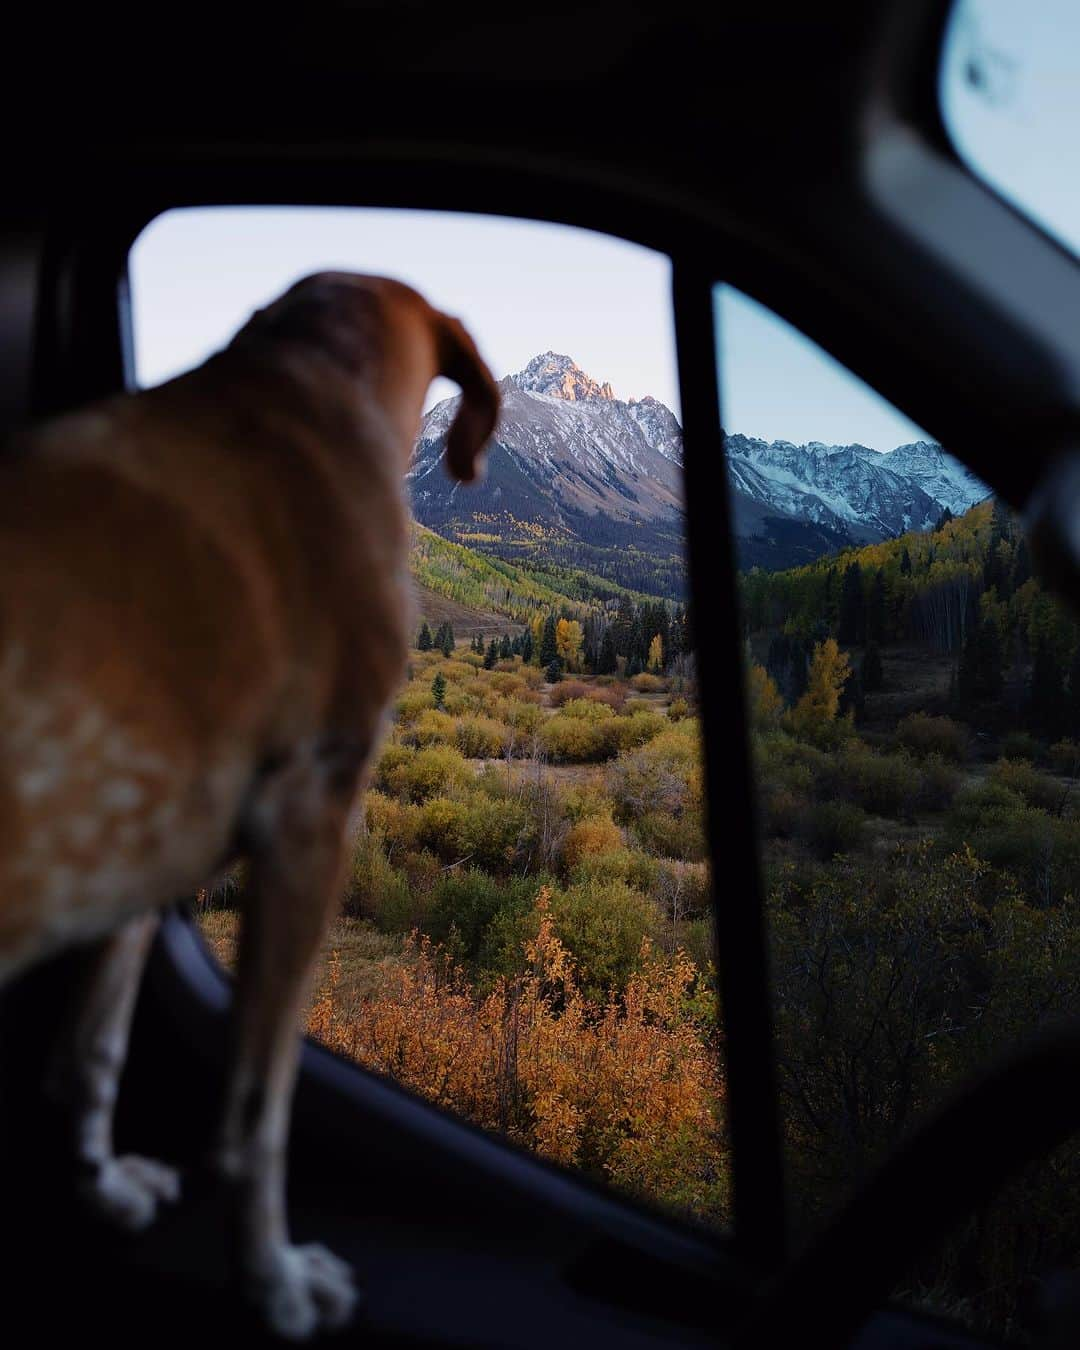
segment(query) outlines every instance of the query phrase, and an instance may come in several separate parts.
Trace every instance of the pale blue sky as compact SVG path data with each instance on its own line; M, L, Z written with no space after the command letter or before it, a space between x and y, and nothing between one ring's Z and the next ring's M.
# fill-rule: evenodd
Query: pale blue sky
M194 208L169 212L151 223L133 247L131 263L137 379L149 386L187 369L227 342L251 313L306 273L330 267L384 273L412 283L437 305L463 318L498 376L517 371L535 354L549 349L569 354L594 378L611 383L618 398L653 394L680 415L670 292L670 262L665 255L594 232L536 222L450 213L372 208ZM729 287L718 288L725 425L729 430L771 439L864 444L885 451L922 433L791 327ZM429 405L454 389L438 380L429 395Z
M436 306L463 318L498 377L521 370L532 356L550 349L568 355L597 380L610 382L619 398L655 396L679 413L670 295L670 262L665 255L595 232L528 221L455 213L369 208L202 208L168 212L149 225L133 248L132 273L138 382L152 385L191 366L225 343L251 313L305 274L326 268L390 275L415 286ZM443 380L433 386L429 404L457 390Z

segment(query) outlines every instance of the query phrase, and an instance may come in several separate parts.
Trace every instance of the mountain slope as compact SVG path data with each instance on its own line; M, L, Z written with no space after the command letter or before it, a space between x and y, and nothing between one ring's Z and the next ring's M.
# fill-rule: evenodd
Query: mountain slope
M670 410L653 398L623 403L566 357L547 352L533 359L524 370L499 382L503 403L483 482L465 489L449 480L442 467L446 434L457 407L456 397L436 405L424 418L409 481L416 518L445 536L508 559L580 567L633 589L673 595L681 592L686 577L682 554L681 429Z
M443 536L498 557L525 565L579 568L636 591L675 597L685 593L682 491L683 432L674 414L654 397L624 401L565 356L546 351L500 382L503 404L482 484L465 488L452 482L442 468L446 435L459 403L457 397L437 404L423 420L409 481L416 518ZM933 527L946 507L957 515L988 494L988 488L932 442L920 441L882 453L861 445L792 444L732 434L725 437L740 565L776 568L797 565L837 549Z

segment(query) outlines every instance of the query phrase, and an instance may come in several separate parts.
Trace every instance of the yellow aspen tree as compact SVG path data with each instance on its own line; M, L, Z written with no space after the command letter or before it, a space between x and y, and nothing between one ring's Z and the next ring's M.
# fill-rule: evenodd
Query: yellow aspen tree
M556 650L568 669L574 670L578 668L583 641L583 626L576 620L559 619L556 626Z
M747 677L747 695L751 722L755 729L763 731L774 729L778 724L783 708L783 699L775 682L763 667L755 663L750 665Z
M662 638L657 633L652 639L649 646L646 663L646 669L651 672L660 673L663 669L664 662Z
M827 730L837 717L841 693L851 673L850 661L846 653L840 650L835 639L829 638L814 647L806 690L791 712L791 724L796 733L812 737Z

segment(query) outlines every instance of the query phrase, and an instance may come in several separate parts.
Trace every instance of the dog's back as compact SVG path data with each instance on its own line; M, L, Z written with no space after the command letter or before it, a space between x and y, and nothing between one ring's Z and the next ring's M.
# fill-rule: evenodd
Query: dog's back
M321 1246L290 1244L284 1203L285 1143L297 1056L296 1029L318 948L339 891L347 823L370 765L384 713L404 670L411 621L404 478L426 390L436 373L458 380L464 395L446 444L448 467L463 482L471 478L498 411L498 389L464 330L409 289L382 279L330 274L307 279L251 320L228 348L187 377L59 419L21 439L0 465L0 978L58 945L117 929L97 947L89 989L72 1036L70 1091L76 1107L76 1149L88 1201L116 1223L143 1227L180 1185L173 1170L152 1159L114 1154L112 1115L141 970L162 905L205 884L222 863L241 853L251 862L240 945L226 1106L216 1156L237 1207L238 1270L268 1322L299 1339L349 1318L355 1297L349 1268Z
M162 387L58 419L23 439L0 467L0 973L60 944L104 930L129 913L192 892L227 857L258 767L325 726L367 724L401 678L410 625L407 561L408 520L395 427L375 396L373 371L358 391L355 375L316 346L273 333L238 342L201 368Z

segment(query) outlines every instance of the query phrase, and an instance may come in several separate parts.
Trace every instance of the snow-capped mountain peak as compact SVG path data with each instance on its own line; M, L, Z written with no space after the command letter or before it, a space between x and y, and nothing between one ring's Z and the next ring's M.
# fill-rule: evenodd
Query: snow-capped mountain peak
M614 400L615 396L610 383L600 383L587 374L568 356L548 351L532 358L523 370L508 377L509 382L522 391L555 397L573 402L585 400Z

